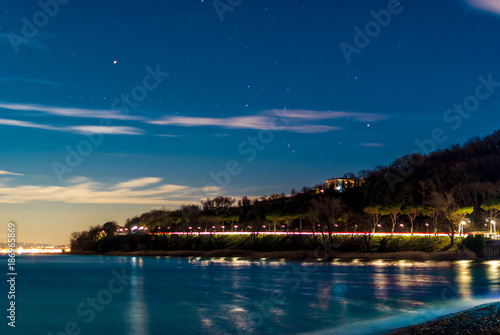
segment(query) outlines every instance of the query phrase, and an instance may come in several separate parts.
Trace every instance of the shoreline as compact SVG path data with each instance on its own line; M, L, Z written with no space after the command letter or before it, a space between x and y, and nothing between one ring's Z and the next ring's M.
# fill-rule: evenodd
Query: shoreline
M495 303L482 304L456 313L452 313L423 323L398 329L386 334L389 335L406 335L429 334L443 335L460 334L467 334L471 335L480 334L498 334L500 329L500 302L493 302Z
M253 259L282 260L307 261L330 261L336 259L340 259L351 260L356 259L369 260L378 259L401 260L474 260L479 258L472 252L465 250L430 252L413 251L409 252L367 253L341 252L327 253L323 251L306 250L288 251L257 251L243 250L221 249L219 250L204 251L184 250L176 250L172 251L158 250L144 250L131 252L113 251L106 253L100 253L91 251L87 252L71 252L66 254L75 255L90 255L113 256L134 256L155 257L159 256L172 257L194 257L211 258L215 257L222 258L226 257L231 258L236 257L240 258Z

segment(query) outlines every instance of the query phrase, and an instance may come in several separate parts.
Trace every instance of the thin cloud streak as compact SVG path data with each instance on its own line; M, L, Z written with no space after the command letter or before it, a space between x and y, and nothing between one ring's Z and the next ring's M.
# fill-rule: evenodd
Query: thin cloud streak
M112 185L107 185L83 179L81 183L64 186L38 186L32 185L10 186L0 183L0 203L9 203L13 204L28 203L37 201L56 202L78 204L118 204L141 205L175 205L186 204L186 201L201 200L204 196L203 190L199 188L193 188L185 185L161 184L157 186L149 188L145 187L162 182L161 178L150 177L146 178L136 179Z
M239 117L219 118L199 117L177 116L167 116L160 120L152 121L148 123L159 125L172 125L192 127L199 126L216 126L229 128L252 129L260 129L269 128L269 118L264 116L245 116Z
M312 125L308 124L304 125L295 123L291 125L286 125L294 122L293 120L285 119L288 116L283 117L260 115L248 115L248 116L221 118L198 117L178 116L166 116L159 120L150 121L147 123L158 125L170 125L190 127L211 126L236 129L271 130L279 130L300 133L320 133L342 129L338 127L321 125Z
M114 187L119 189L122 188L128 189L129 188L134 188L143 187L148 185L155 184L161 182L162 178L148 177L146 178L142 178L120 183Z
M498 15L500 15L500 2L497 0L464 0L467 4L480 10L489 12Z
M71 127L63 128L73 132L86 133L91 134L122 135L141 135L144 133L141 129L133 127L121 126L73 126Z
M336 111L290 110L266 110L257 115L236 116L224 118L168 115L156 120L151 120L138 116L126 115L118 111L60 107L29 104L0 102L0 109L5 109L19 111L37 112L65 117L88 118L95 118L117 120L139 121L147 124L165 126L196 127L206 126L226 128L230 129L277 130L298 133L321 133L343 129L337 126L303 123L309 121L320 121L349 118L356 121L369 122L379 121L385 119L386 115L374 113L360 113ZM133 135L143 135L144 131L135 127L116 126L108 127L86 125L66 127L59 127L15 120L0 119L0 124L7 125L77 133L91 133Z
M23 111L40 112L48 114L68 117L87 118L112 119L115 120L144 120L143 117L127 115L121 112L112 110L101 110L77 108L60 107L31 104L21 104L0 102L0 108L5 109L19 111Z
M366 147L384 147L385 145L386 144L378 143L362 143L359 145Z
M0 77L0 82L12 82L31 83L59 86L64 86L64 84L57 82L50 81L46 80L27 78L11 77Z
M74 133L79 134L95 134L126 135L140 135L144 133L141 129L133 127L117 126L73 126L59 127L48 125L39 124L31 122L18 120L6 119L0 119L0 125L21 127L55 131L64 132Z
M309 120L323 120L332 119L351 118L357 121L370 122L379 121L387 118L387 115L380 114L376 113L362 113L339 111L324 111L302 110L287 110L274 110L266 111L266 113L270 113L274 115L280 115L280 117L289 118Z
M23 176L23 174L11 172L3 170L0 170L0 175L12 175Z

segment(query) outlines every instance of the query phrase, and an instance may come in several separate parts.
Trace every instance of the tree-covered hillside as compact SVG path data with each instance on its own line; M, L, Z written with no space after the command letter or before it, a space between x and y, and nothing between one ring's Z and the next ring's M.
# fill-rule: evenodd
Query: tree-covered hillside
M454 145L446 149L427 154L415 153L397 159L389 166L381 166L369 171L362 171L357 174L350 173L343 176L355 181L354 186L340 192L321 183L313 187L303 187L300 192L292 191L289 197L283 193L257 198L243 197L239 200L223 196L204 200L199 204L187 204L176 210L156 209L126 220L121 228L115 221L91 227L88 231L73 233L71 240L72 250L90 250L101 240L117 235L150 234L154 236L174 232L196 233L201 232L240 231L259 232L263 231L312 232L320 234L325 242L332 242L332 235L337 232L351 232L364 235L369 249L371 236L374 232L445 232L449 234L453 245L455 236L461 228L465 231L482 231L488 233L494 228L494 223L500 211L500 130L484 138L473 138L463 145Z

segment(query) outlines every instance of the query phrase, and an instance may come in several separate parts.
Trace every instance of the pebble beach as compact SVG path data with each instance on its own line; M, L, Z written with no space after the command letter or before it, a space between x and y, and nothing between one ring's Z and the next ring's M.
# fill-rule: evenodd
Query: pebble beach
M444 334L448 335L457 334L463 335L468 334L500 334L500 302L484 304L461 312L450 314L428 322L405 328L400 329L395 332L390 333L391 335L435 334Z

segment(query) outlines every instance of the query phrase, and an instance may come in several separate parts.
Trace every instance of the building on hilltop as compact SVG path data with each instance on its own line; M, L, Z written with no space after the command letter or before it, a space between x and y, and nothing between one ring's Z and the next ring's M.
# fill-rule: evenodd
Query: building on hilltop
M345 191L345 190L353 187L360 186L363 182L363 180L359 180L348 178L334 178L326 181L326 187L329 188L333 188L337 190L339 192Z

